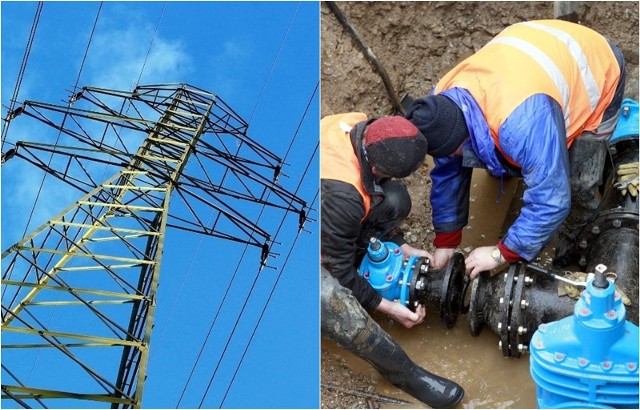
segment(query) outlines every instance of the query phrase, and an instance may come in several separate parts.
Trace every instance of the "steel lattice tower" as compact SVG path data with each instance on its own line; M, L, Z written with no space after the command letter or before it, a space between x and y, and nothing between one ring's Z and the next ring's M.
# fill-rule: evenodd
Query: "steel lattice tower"
M51 399L64 398L87 400L124 408L141 406L166 228L172 227L261 248L263 266L270 254L271 236L238 210L238 203L299 214L300 228L306 220L306 203L276 183L283 161L247 136L248 124L214 94L185 84L141 85L131 92L86 87L74 94L67 107L28 101L9 114L9 119L27 115L53 128L72 145L20 142L2 158L20 157L84 193L83 197L2 253L2 399L12 400L25 407L49 407ZM54 380L31 380L33 370L24 365L35 357L50 366L59 366L63 372ZM90 163L116 172L102 181ZM142 142L135 151L127 148L134 136ZM46 153L57 159L48 163L39 158ZM207 223L207 216L213 216L213 223Z

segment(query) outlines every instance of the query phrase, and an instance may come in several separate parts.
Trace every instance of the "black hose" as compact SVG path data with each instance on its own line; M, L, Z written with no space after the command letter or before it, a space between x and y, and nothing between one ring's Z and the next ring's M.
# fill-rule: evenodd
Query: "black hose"
M396 112L404 114L405 111L396 94L386 71L374 53L367 45L339 8L335 2L331 1L327 1L325 2L331 11L361 49L371 64L381 77L388 95L394 107Z

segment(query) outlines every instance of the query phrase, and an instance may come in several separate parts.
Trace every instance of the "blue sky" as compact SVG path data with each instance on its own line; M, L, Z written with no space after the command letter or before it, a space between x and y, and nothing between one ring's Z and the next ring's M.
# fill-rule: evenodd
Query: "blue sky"
M285 260L297 234L297 214L288 216L273 250L281 255L268 263L278 269L265 269L259 274L253 293L248 293L257 272L259 252L251 247L238 265L245 246L174 230L167 232L143 406L149 408L175 408L191 371L195 369L179 407L306 408L319 406L318 235L317 211L309 213L313 219L297 239L290 258ZM217 94L249 124L248 136L281 157L288 153L280 184L297 195L317 210L318 161L314 150L318 141L319 107L319 4L314 2L104 2L78 85L131 90L142 72L140 84L184 82ZM74 85L100 2L45 2L17 101L32 100L64 105ZM17 158L2 164L2 251L21 238L43 174ZM6 115L38 3L1 1L1 70L2 118ZM32 231L80 196L46 182L27 231ZM18 117L10 124L5 151L17 140L52 142L49 136L36 132L27 118ZM47 377L58 377L62 370L36 362L34 369ZM195 359L218 309L221 314L194 369ZM219 306L236 265L240 267L224 306ZM265 229L275 232L278 221L264 220ZM249 345L249 339L265 306L264 314ZM206 394L216 363L223 358ZM249 302L238 323L239 312L248 297ZM236 321L238 325L231 342L226 345ZM3 400L2 407L14 407L13 402ZM302 180L309 158L314 158ZM75 405L60 401L60 407ZM145 61L152 38L153 44Z

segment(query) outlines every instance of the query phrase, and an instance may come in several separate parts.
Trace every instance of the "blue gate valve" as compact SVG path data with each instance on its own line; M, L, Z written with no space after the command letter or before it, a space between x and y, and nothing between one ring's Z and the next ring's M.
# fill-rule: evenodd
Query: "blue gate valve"
M413 268L419 258L415 256L410 257L407 262L403 262L403 257L401 249L397 244L390 242L387 243L379 241L375 238L371 238L368 248L367 257L364 258L359 269L359 274L369 281L372 287L384 298L393 301L399 301L401 304L414 310L417 305L410 306L410 292L409 287L413 274Z
M464 270L464 258L461 253L456 252L450 261L446 269L430 269L430 262L428 258L415 256L411 256L405 261L400 247L396 243L379 241L375 238L371 238L368 247L367 252L358 270L359 275L363 276L380 295L387 300L396 301L414 311L420 305L430 306L439 309L442 322L447 327L451 327L455 324L458 314L465 313L463 308L464 296L469 282Z
M557 321L539 325L530 342L530 371L537 387L538 408L639 408L639 379L638 375L639 341L638 326L626 320L626 311L620 294L616 292L614 282L605 278L606 267L598 264L595 275L588 276L585 290L576 304L573 315Z

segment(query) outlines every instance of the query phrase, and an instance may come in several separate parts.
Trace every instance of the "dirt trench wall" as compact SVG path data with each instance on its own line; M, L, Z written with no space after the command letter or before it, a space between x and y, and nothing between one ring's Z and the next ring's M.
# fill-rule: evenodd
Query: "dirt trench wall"
M336 3L385 68L399 97L409 94L415 97L426 94L435 84L439 78L461 60L479 49L506 26L526 20L554 18L554 2L471 2L340 2ZM345 31L324 3L321 9L321 45L322 116L345 111L361 111L374 115L387 115L393 111L382 81L350 36ZM638 99L638 2L579 2L577 9L578 22L594 29L615 42L622 50L628 65L627 96Z

